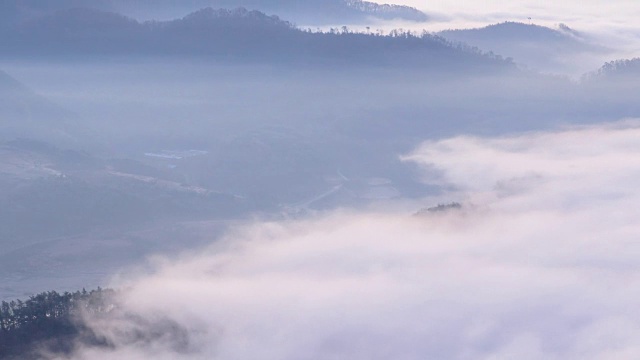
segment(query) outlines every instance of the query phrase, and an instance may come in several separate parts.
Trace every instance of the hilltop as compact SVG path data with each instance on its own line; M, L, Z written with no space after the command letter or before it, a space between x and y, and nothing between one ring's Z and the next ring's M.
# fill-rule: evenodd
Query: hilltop
M418 35L406 32L395 31L386 36L353 32L345 27L327 32L313 32L301 30L285 20L258 11L239 8L233 10L206 8L176 20L140 22L116 13L90 9L71 9L26 22L6 30L1 42L0 56L14 58L49 56L176 56L180 57L199 56L213 57L221 61L272 63L276 64L289 63L341 65L378 65L421 68L435 71L492 70L510 68L510 62L468 48L453 46L442 38L425 33Z
M420 22L427 21L428 17L422 12L414 8L406 6L389 4L378 4L373 2L358 0L186 0L48 0L28 0L24 1L8 0L0 3L0 19L5 23L17 23L27 20L49 15L57 11L62 11L74 8L87 8L104 11L117 12L141 20L165 20L179 18L189 13L206 7L230 9L241 7L265 12L278 14L304 25L345 24L366 23L375 20L388 20L397 19Z
M543 26L513 22L505 22L480 28L456 30L446 30L437 34L453 42L461 42L478 48L483 51L490 51L508 57L514 58L516 62L542 71L559 72L571 71L569 64L574 62L566 60L577 57L593 56L606 53L608 49L592 41L588 36L561 23L556 29Z

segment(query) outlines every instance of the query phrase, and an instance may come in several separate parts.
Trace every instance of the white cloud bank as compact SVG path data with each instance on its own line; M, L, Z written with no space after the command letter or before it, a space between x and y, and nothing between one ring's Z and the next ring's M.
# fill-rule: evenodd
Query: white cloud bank
M74 359L262 359L266 360L343 359L631 359L640 357L640 192L640 123L625 123L492 139L461 137L426 143L406 158L440 174L427 180L452 185L453 197L465 199L463 210L428 215L335 213L320 219L299 222L258 224L237 231L226 240L198 254L158 264L155 272L131 282L122 300L123 311L91 324L98 332L107 336L116 346L111 351L80 349ZM136 330L156 333L132 342Z
M612 0L604 2L600 0L567 0L563 1L545 0L487 0L483 1L465 0L432 1L420 0L396 0L392 1L376 0L377 3L391 3L412 6L428 13L442 14L453 21L460 21L465 19L469 21L518 21L527 22L529 18L538 23L553 23L561 22L580 27L611 27L622 26L639 28L634 20L640 13L640 6L636 0Z

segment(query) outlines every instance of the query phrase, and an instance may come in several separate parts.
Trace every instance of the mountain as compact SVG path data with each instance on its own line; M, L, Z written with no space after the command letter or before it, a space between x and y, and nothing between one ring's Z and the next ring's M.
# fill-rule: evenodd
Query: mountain
M605 47L592 43L587 36L562 24L555 29L537 25L512 22L506 22L481 28L458 30L446 30L437 34L453 42L461 42L478 48L484 51L491 51L507 57L513 57L516 62L539 70L551 72L563 72L572 71L570 64L576 63L568 60L577 57L584 57L602 54L608 51ZM586 68L593 68L588 64Z
M302 25L349 24L370 22L372 19L385 20L397 19L420 22L427 21L428 17L417 9L406 6L385 4L379 4L367 1L355 0L211 0L209 1L200 1L207 6L218 8L229 8L244 7L270 13L277 14ZM172 4L174 8L177 1L165 0L165 8L170 9ZM128 2L128 7L134 7L136 3ZM137 4L150 3L143 0ZM153 7L145 7L153 12Z
M99 55L184 54L227 54L240 47L256 46L255 41L264 41L275 35L275 41L283 35L294 32L292 26L276 17L271 17L259 12L242 9L230 10L214 10L210 8L204 9L177 20L162 22L140 22L116 13L86 8L74 8L33 20L27 21L8 30L14 36L4 36L2 41L5 45L2 54L7 56L56 55Z
M0 41L0 57L80 56L84 55L169 56L207 56L226 61L243 61L269 63L380 65L417 67L435 70L455 70L484 68L505 69L510 67L510 63L492 56L451 46L439 37L427 34L419 36L408 33L396 31L387 36L351 32L346 28L325 33L315 33L299 29L275 16L270 16L258 11L239 8L233 10L206 8L176 20L164 21L140 22L115 13L89 9L71 9L22 23L5 31Z
M380 4L359 0L4 0L0 5L0 19L4 23L16 23L61 11L79 7L105 11L117 12L141 20L180 18L186 14L207 7L231 9L241 7L280 15L304 25L347 24L364 23L369 22L373 19L382 20L390 20L397 19L421 22L428 20L427 16L422 12L414 8L400 5Z

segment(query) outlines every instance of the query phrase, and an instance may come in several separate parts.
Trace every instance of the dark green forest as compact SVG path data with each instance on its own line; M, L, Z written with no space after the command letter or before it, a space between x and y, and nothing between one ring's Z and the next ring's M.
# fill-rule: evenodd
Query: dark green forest
M42 359L42 353L55 354L69 354L73 349L75 344L79 342L96 346L108 346L107 342L97 336L80 321L82 314L96 314L107 313L113 309L114 305L111 300L115 294L114 290L100 288L90 291L83 290L71 293L67 292L61 294L55 291L45 292L32 296L27 300L3 301L0 308L0 359Z

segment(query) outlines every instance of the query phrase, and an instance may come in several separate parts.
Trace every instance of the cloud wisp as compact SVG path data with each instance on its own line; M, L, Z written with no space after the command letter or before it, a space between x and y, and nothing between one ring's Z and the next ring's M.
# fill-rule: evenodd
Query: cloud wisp
M640 313L636 310L640 297L639 240L640 124L633 121L615 124L499 138L459 137L426 143L404 159L425 165L425 180L448 186L452 198L463 199L463 209L418 216L412 214L335 212L318 219L283 223L264 223L243 227L204 251L177 259L160 261L153 272L130 281L118 302L119 309L102 318L87 318L88 325L111 342L111 349L79 348L75 359L418 359L598 359L639 357Z

